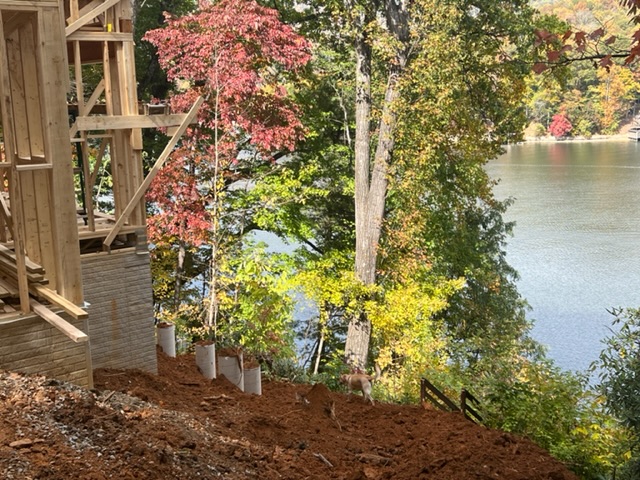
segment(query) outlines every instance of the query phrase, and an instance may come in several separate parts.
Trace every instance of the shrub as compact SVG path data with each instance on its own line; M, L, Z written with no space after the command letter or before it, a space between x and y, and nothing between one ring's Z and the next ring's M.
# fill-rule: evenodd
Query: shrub
M560 138L564 137L570 133L573 127L568 118L564 114L560 113L553 116L551 124L549 126L549 133L555 137Z

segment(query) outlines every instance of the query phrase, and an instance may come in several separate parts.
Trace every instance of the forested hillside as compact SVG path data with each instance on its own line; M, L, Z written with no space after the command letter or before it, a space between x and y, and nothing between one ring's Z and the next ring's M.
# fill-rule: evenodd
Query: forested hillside
M531 124L528 133L537 136L548 134L550 126L553 135L557 137L568 135L590 137L595 134L615 134L638 113L637 101L640 97L640 78L635 66L621 66L623 57L608 69L598 68L598 57L569 64L554 75L549 72L543 75L533 75L528 82L529 87L526 101L527 117ZM631 22L626 9L616 0L585 1L581 0L554 1L532 0L531 5L538 9L542 15L554 16L566 23L565 27L549 21L559 32L570 27L589 33L603 29L603 37L594 43L594 51L602 54L628 51L635 28Z
M526 302L517 289L518 274L509 264L504 250L513 226L502 219L510 203L496 200L484 165L509 142L521 139L525 126L542 136L557 118L554 136L614 133L631 118L640 88L634 68L580 61L557 65L539 74L531 73L536 63L557 57L543 49L538 32L590 31L606 26L607 34L593 36L596 47L628 51L633 26L617 2L535 2L541 15L522 0L437 1L433 0L366 2L316 0L299 4L284 2L167 0L162 2L138 2L136 24L140 97L155 103L161 95L178 113L200 96L206 99L197 119L149 190L147 195L156 320L174 323L185 350L201 339L214 341L218 347L241 348L274 376L338 387L339 374L360 369L376 375L375 397L386 402L418 402L420 377L427 377L455 398L464 386L481 398L486 425L529 437L586 479L621 478L620 466L634 458L635 424L616 419L630 411L612 409L601 389L591 388L587 374L560 371L532 337ZM277 254L259 239L277 238L291 247ZM612 345L608 366L616 370L620 352ZM626 393L629 386L610 383L611 391ZM149 138L146 155L150 161L157 155Z

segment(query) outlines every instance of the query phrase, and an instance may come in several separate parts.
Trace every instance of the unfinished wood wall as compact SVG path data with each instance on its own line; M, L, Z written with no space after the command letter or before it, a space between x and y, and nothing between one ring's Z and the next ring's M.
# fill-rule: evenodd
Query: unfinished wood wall
M82 289L72 165L68 135L68 115L65 101L69 84L64 32L58 1L0 1L0 85L2 129L4 151L0 161L0 170L9 193L9 198L4 197L0 209L1 240L11 241L15 251L17 275L22 311L29 312L29 292L25 263L25 255L45 268L50 288L77 305L82 302Z
M166 109L139 105L136 88L131 0L0 0L0 346L0 368L12 368L24 361L31 372L39 370L66 379L57 368L68 354L68 375L87 375L81 383L92 386L92 356L100 366L136 367L155 371L155 356L149 256L115 252L139 244L145 227L145 192L204 101L199 99L188 113L168 115ZM141 128L167 128L172 138L145 178L143 173ZM100 211L95 187L101 170L107 170L113 181L113 210ZM89 319L84 309L85 292L91 303ZM80 252L108 251L84 258ZM19 340L22 353L11 347L13 340ZM55 362L56 370L45 369L48 361ZM137 344L143 353L132 353ZM37 360L27 361L31 352ZM24 355L17 364L12 359ZM91 80L85 73L91 68Z

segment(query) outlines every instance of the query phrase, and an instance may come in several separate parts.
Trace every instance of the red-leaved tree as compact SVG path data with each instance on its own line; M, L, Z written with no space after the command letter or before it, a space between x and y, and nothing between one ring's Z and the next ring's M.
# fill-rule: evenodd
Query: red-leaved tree
M562 112L553 116L551 122L549 126L549 133L557 138L561 138L567 135L571 131L573 127L568 118Z
M160 65L166 70L167 78L175 84L175 92L170 101L173 111L187 111L200 95L206 99L199 111L196 124L187 131L182 142L153 183L147 196L155 210L149 221L150 240L156 244L177 243L181 249L209 244L212 252L209 274L209 297L206 326L215 327L218 315L217 286L221 248L225 236L221 222L224 195L229 185L242 180L249 181L256 166L271 165L275 155L292 150L304 133L299 110L288 91L292 75L299 71L310 59L310 44L280 20L275 10L263 7L252 0L223 0L216 2L201 0L196 12L177 19L165 13L166 25L162 28L150 31L143 37L157 48ZM180 277L184 255L183 249L176 270L176 279Z

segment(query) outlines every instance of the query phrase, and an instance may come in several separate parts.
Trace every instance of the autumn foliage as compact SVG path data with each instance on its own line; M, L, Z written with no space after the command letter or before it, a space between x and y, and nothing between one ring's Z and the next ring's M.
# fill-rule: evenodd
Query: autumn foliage
M549 126L549 133L555 137L560 138L565 136L571 131L573 127L568 118L564 114L560 113L553 116L552 120Z
M279 20L276 10L263 7L252 0L223 0L214 4L200 0L198 11L180 18L175 18L165 12L166 26L148 32L144 38L157 48L160 65L165 69L168 80L174 83L176 92L171 99L172 109L177 112L187 111L199 95L206 100L199 111L197 124L189 129L181 146L174 151L170 160L151 187L147 197L156 207L156 214L149 220L151 241L158 242L163 236L174 235L196 245L205 241L212 218L210 212L213 195L248 162L270 162L276 153L292 150L304 133L299 110L290 94L290 75L300 70L310 60L310 44Z

